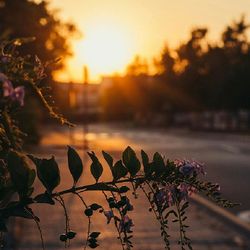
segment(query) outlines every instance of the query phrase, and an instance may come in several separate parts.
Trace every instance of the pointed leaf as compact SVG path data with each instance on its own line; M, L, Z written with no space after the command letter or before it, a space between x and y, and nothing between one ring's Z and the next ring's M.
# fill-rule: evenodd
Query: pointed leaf
M46 191L44 194L40 194L35 197L34 200L38 203L44 203L54 205L55 203L53 199L51 197Z
M92 176L95 178L96 182L98 182L98 181L101 176L103 172L103 168L101 164L96 156L94 152L88 152L88 154L90 157L92 161L90 168Z
M144 172L146 176L147 176L151 174L152 174L153 170L151 166L153 165L149 163L149 158L147 154L142 150L141 149L142 164L143 162Z
M102 151L103 156L104 158L108 164L111 170L112 170L113 164L113 160L112 156L104 151Z
M122 157L123 161L123 162L125 166L128 170L128 172L132 175L130 176L135 176L140 169L140 162L136 156L136 154L132 148L131 147L127 147L123 153Z
M48 193L52 193L52 192L56 186L57 187L60 183L60 174L58 166L56 161L55 160L54 156L53 156L49 159L40 159L33 156L29 156L36 166L37 170L37 174L39 179L42 183L48 192Z
M76 151L76 150L69 146L68 147L68 153L67 151L68 159L68 165L69 169L74 181L74 187L75 185L81 176L83 170L83 166L82 161L80 157Z
M119 180L121 178L126 176L128 172L127 168L124 166L121 160L120 160L116 162L112 169L112 172L114 180L115 181Z
M153 157L153 161L155 169L155 172L158 174L162 174L162 172L166 169L165 166L164 160L161 155L157 152L156 152Z
M101 183L96 183L92 185L90 185L85 189L89 191L92 190L94 191L97 190L110 191L115 192L119 192L119 189L118 188L113 186L114 185L105 184L107 183L99 182Z

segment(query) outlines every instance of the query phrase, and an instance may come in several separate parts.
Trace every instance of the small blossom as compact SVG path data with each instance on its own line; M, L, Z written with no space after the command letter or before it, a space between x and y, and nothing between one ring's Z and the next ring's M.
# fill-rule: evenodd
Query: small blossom
M19 102L22 107L24 105L24 101L25 91L23 86L19 86L14 89L14 93L12 95L12 99Z
M154 196L154 200L157 206L160 207L166 202L167 198L167 193L165 189L163 188L160 189L156 192Z
M6 81L8 81L8 79L6 75L0 72L0 82L4 82L3 83Z
M178 188L179 193L180 201L183 200L187 200L188 196L190 196L194 193L196 192L196 188L194 188L194 187L190 185L185 183L181 183L178 187L177 190Z
M167 203L168 206L170 206L174 205L174 200L173 195L174 197L176 188L172 185L167 185L163 188L161 188L155 193L154 197L154 201L158 207L162 207L163 205Z
M191 175L192 174L194 170L194 166L190 164L186 164L182 166L179 168L179 171L184 175Z
M126 197L126 206L125 207L127 211L132 211L134 208L132 204L131 205L130 201L128 197Z
M7 56L5 55L0 57L2 58L0 59L2 63L6 63L10 62L11 59L10 56Z
M104 211L104 215L106 216L107 220L107 224L109 224L111 220L114 216L113 211L109 210L110 211Z
M7 79L3 81L3 86L2 84L3 92L3 97L10 97L12 94L14 90L11 82ZM1 76L0 75L0 80L2 80Z
M14 89L12 84L4 74L0 73L0 81L4 82L3 83L2 87L3 89L3 97L8 97L13 101L17 101L22 106L24 105L24 101L25 91L23 86L19 86L15 88Z
M134 225L132 221L132 219L130 219L128 215L125 215L121 220L119 226L119 231L121 232L128 233L132 232L131 229L131 227L135 226Z
M203 164L199 163L200 162L185 160L175 160L175 164L179 169L180 172L184 175L191 175L195 173L196 174L202 174L204 175L205 173Z

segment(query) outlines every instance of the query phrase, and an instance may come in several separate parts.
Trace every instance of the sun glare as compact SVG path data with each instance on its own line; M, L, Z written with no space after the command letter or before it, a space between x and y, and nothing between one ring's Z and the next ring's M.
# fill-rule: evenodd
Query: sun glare
M129 43L128 38L122 31L114 27L101 25L91 29L90 31L85 33L84 39L75 43L74 50L75 64L82 65L84 64L88 66L90 71L91 76L95 78L101 75L110 74L123 71L126 65L128 64L132 57L131 47Z

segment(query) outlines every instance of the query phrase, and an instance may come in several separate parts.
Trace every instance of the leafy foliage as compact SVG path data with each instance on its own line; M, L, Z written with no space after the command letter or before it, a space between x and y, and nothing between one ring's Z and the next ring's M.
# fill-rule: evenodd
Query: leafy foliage
M68 166L71 174L74 180L74 187L81 176L83 170L83 166L82 161L79 155L78 154L72 147L68 146Z
M93 152L88 152L91 162L90 171L96 182L88 185L80 185L79 181L83 174L83 166L81 158L78 153L73 147L69 146L67 152L69 170L73 178L73 185L67 189L59 191L60 179L60 168L55 158L40 158L24 152L22 148L22 133L15 122L13 113L21 109L24 102L25 86L20 86L18 81L32 87L39 98L52 116L63 122L67 122L64 118L54 112L45 99L42 91L36 81L40 80L43 69L38 58L35 61L35 65L39 64L40 70L29 61L19 56L15 57L10 54L1 54L0 60L8 58L2 72L0 72L0 171L0 230L1 234L7 231L6 222L9 217L20 217L34 220L39 230L43 249L44 244L38 217L32 212L32 205L43 203L50 205L57 203L62 206L65 218L65 231L58 238L66 245L77 236L77 232L72 231L69 224L70 221L63 195L70 194L75 195L82 202L84 209L83 215L87 216L88 224L87 235L84 248L95 248L99 246L99 237L102 233L92 230L92 221L93 214L98 212L107 218L107 224L114 223L122 249L131 249L133 245L133 220L129 216L134 207L129 198L130 191L137 198L137 191L141 189L150 205L150 209L158 221L166 249L170 249L168 221L171 215L174 222L179 224L179 242L181 249L192 249L190 240L186 234L186 210L188 206L188 197L195 192L201 192L213 199L219 204L230 208L233 204L221 198L218 185L200 180L200 175L204 173L203 167L200 163L192 161L174 161L166 159L156 152L151 161L146 152L141 151L141 160L137 157L136 153L131 147L127 147L123 152L120 159L115 162L111 155L102 150L102 154L112 174L112 179L100 181L103 176L103 166L99 157ZM106 206L93 202L87 204L81 194L90 191L97 191L102 193L106 201ZM37 178L45 188L44 192L34 196L32 192L37 193L37 188L34 184ZM20 44L23 40L18 39L11 42L16 46ZM33 162L34 168L29 165L28 157ZM132 185L132 190L127 186Z

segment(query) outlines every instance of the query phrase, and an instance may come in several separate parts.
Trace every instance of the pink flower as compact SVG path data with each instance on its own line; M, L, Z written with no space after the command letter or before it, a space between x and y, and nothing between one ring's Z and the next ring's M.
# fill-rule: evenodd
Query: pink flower
M107 220L107 224L109 224L111 220L114 216L113 211L109 210L110 211L104 211L104 215L106 216Z
M125 215L121 220L119 226L119 231L121 232L128 233L132 232L131 229L131 227L135 226L134 225L132 221L132 219L130 219L128 215Z

